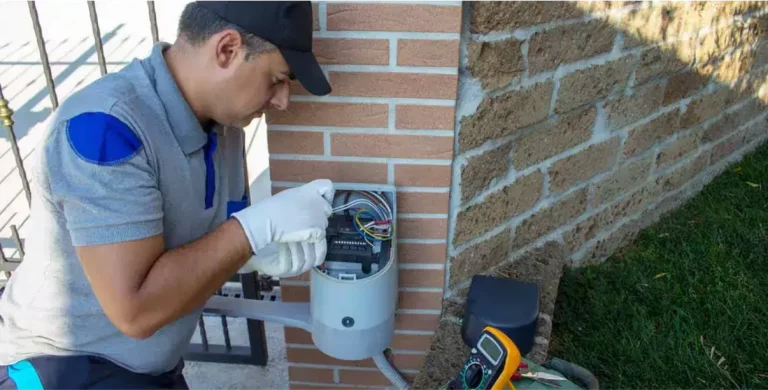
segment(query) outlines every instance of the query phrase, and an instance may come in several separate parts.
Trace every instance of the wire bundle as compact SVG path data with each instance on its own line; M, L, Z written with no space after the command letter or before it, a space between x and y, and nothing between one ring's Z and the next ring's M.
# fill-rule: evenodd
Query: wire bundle
M346 211L354 212L354 224L355 228L363 237L369 245L374 246L373 242L378 241L387 241L392 239L394 231L392 211L384 198L380 195L374 192L366 191L350 191L363 196L365 198L360 198L344 204L333 209L334 213ZM372 220L368 222L363 222L363 216Z

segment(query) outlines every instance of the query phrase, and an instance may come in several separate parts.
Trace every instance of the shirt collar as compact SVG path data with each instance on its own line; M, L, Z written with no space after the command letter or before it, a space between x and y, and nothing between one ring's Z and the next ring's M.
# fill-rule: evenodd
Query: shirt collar
M206 144L208 137L181 92L166 63L163 52L171 45L161 42L154 45L151 54L148 59L148 64L154 74L155 89L165 111L175 137L185 154L190 154L200 149Z

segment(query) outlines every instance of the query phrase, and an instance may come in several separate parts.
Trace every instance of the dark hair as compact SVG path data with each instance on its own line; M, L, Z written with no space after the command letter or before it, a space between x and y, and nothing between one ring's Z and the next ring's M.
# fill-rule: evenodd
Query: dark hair
M180 17L178 27L178 35L183 36L187 42L194 46L201 45L208 39L215 34L227 29L232 29L237 31L242 37L245 47L245 55L246 59L250 59L256 55L274 50L277 50L275 46L265 40L260 38L225 20L206 8L201 6L195 2L190 2L184 9Z

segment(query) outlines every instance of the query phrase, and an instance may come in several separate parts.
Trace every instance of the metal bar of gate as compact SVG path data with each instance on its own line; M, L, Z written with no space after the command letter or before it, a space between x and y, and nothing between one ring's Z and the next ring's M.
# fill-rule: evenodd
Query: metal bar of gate
M156 17L155 6L154 1L147 1L148 11L149 15L151 32L152 36L153 44L159 42L159 35Z
M95 44L101 75L102 76L107 75L107 70L106 63L101 35L98 20L98 18L94 1L88 1L87 3L88 5L91 25L94 37Z
M11 225L12 237L14 241L21 258L23 260L25 253L22 242L21 241L16 225Z
M15 134L13 127L14 122L12 118L13 112L9 105L9 101L5 99L2 91L2 87L0 85L0 120L2 120L2 124L6 127L15 161L19 174L28 204L31 205L31 193L22 157Z
M40 23L36 7L34 1L28 1L28 6L33 25L39 52L48 89L50 99L52 104L53 110L57 109L59 105L51 70Z

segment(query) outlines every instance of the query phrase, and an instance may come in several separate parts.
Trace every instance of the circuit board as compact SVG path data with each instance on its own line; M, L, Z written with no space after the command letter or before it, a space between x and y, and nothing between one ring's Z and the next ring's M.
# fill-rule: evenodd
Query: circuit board
M364 237L356 230L354 221L350 216L337 214L330 217L328 227L326 231L327 249L326 262L346 263L346 268L352 271L361 271L363 275L368 275L373 271L377 271L385 265L389 255L390 243L386 241L378 241L371 245L365 241ZM370 221L361 217L363 224ZM338 263L337 267L342 265Z

